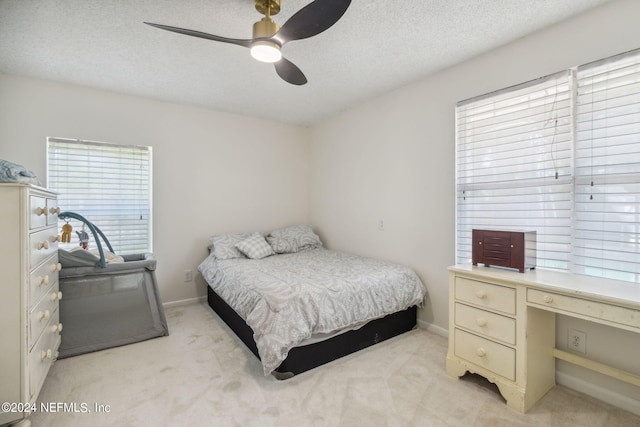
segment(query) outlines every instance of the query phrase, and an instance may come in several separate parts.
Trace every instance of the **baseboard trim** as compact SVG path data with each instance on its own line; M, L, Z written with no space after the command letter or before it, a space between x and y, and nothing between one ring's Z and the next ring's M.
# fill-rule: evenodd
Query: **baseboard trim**
M427 330L443 337L448 338L449 334L447 329L433 324L420 319L418 319L417 322L419 328Z
M206 296L199 296L201 297L197 297L180 300L163 303L163 306L165 309L175 307L188 305L206 302Z
M563 372L556 371L556 383L589 396L632 413L640 416L640 409L638 406L638 401L616 392L596 385L574 376Z

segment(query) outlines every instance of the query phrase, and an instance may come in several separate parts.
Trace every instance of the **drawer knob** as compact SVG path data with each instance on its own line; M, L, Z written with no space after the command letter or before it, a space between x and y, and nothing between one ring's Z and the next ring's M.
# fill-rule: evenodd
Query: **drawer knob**
M61 332L63 327L62 328L62 323L59 323L56 325L51 326L51 330L55 335L55 333L59 333Z
M481 299L485 299L487 296L487 292L484 290L477 290L475 294L477 298Z
M54 263L56 264L51 264L50 267L52 272L56 272L61 270L62 266L61 267L61 263Z
M480 317L476 319L476 322L478 326L483 327L487 325L487 320L484 318Z
M38 277L39 282L38 285L41 286L48 285L49 281L49 277L50 276L46 275L43 277Z
M60 235L54 235L49 238L51 242L59 242L61 239Z
M50 318L50 314L49 310L45 310L44 312L42 311L38 312L37 316L40 321L43 320L47 320Z
M58 215L60 212L60 208L58 207L54 208L50 208L49 210L49 213L53 215L54 214Z
M53 353L51 349L46 350L48 351L41 351L41 361L43 361L46 359L51 359L53 355Z
M39 243L38 242L37 247L39 249L49 249L49 245L48 241L44 241Z
M553 297L549 295L544 295L543 297L543 301L546 303L552 303L553 301Z
M46 215L47 213L47 209L45 208L39 207L35 209L35 212L38 217L39 216Z
M477 347L476 354L480 357L485 357L486 355L486 350L484 348L480 347L478 349Z
M62 299L62 292L60 291L56 292L52 292L50 298L53 301L59 300L58 301Z

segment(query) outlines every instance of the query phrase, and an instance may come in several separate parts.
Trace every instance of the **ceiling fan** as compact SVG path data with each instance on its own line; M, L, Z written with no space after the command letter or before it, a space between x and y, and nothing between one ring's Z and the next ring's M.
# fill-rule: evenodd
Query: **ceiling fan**
M281 55L281 48L288 42L307 38L317 35L331 27L344 15L352 0L316 0L301 9L292 16L280 27L270 18L280 12L280 0L255 0L255 9L265 17L253 24L253 39L235 39L218 36L198 31L147 22L143 23L157 28L182 34L241 46L250 48L252 56L259 61L273 63L277 73L282 79L291 84L298 85L303 85L307 83L306 77L298 67Z

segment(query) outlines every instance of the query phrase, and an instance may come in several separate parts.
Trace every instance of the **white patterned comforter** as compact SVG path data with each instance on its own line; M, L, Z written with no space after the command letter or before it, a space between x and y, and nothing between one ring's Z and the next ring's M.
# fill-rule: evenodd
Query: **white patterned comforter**
M319 248L290 254L280 254L257 260L242 258L219 260L211 255L197 267L214 291L221 297L244 319L254 332L254 337L266 375L276 369L287 356L290 349L317 333L328 333L403 310L414 305L422 305L427 290L414 271L401 265Z

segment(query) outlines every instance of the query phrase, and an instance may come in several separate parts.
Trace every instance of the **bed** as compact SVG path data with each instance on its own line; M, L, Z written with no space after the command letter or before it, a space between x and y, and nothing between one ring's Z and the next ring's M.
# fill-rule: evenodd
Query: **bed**
M208 284L208 304L261 361L265 375L271 374L279 379L285 379L415 328L417 307L422 304L426 294L425 287L412 269L397 264L325 249L317 235L306 224L272 231L265 236L260 233L215 235L211 239L210 255L197 267Z

